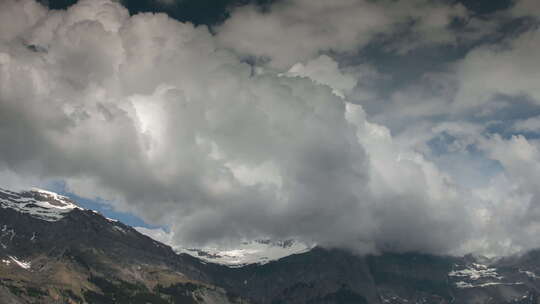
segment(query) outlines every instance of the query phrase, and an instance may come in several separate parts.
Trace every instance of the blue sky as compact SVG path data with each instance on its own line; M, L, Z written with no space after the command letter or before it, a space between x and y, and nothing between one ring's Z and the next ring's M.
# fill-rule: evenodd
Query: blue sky
M83 208L97 211L109 218L121 221L122 222L133 227L143 227L153 229L157 229L159 228L168 231L167 227L152 225L147 223L139 217L133 214L114 210L109 202L98 199L97 200L81 197L73 193L67 192L66 189L65 183L61 181L48 183L46 190L52 191L70 198L77 202L78 205Z

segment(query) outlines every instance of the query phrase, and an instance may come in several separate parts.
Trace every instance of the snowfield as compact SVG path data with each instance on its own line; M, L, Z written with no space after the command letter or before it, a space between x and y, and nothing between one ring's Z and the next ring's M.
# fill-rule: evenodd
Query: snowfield
M45 190L34 188L28 191L16 192L0 189L0 208L6 208L13 209L19 212L31 215L32 217L47 221L57 221L63 218L68 213L75 209L83 209L76 205L75 202L67 197Z
M265 264L294 254L298 254L310 251L315 246L292 240L279 241L265 240L256 240L252 241L244 241L239 245L232 248L205 247L203 248L174 248L177 253L185 253L207 262L224 265L230 267L241 267L252 264Z

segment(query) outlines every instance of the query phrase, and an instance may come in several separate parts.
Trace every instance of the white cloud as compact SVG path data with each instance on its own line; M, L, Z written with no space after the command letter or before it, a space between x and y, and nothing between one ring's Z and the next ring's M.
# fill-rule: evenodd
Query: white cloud
M2 30L0 33L0 39L6 41L14 39L29 30L46 14L46 9L34 1L30 0L17 1L13 0L7 0L0 3L0 23Z
M483 135L486 127L452 121L410 123L416 118L452 113L452 94L459 89L461 100L478 100L495 92L510 94L525 92L535 98L537 89L528 77L534 76L534 63L521 72L509 63L497 68L493 62L511 57L509 51L532 60L537 57L523 48L535 44L535 31L515 40L510 51L474 50L457 70L464 82L447 84L457 75L427 75L423 80L437 89L413 88L391 95L396 110L386 117L411 124L397 134L369 117L361 106L347 102L348 96L356 94L363 76L350 67L341 67L334 58L319 53L330 49L346 53L366 44L376 33L387 32L397 23L416 18L415 33L427 41L450 42L453 36L445 34L452 16L464 16L463 7L431 6L422 1L390 7L390 2L350 1L329 2L296 0L275 5L269 13L260 13L250 6L237 10L214 37L206 28L172 20L163 14L140 14L132 16L116 2L83 0L66 11L48 11L31 1L3 2L3 8L25 21L12 27L0 18L0 170L6 172L0 180L18 184L20 177L41 180L65 179L68 189L82 196L109 199L121 210L134 212L151 223L171 227L171 233L158 235L173 243L185 244L265 237L285 238L296 237L324 245L350 248L361 252L418 250L437 253L462 252L466 249L505 252L526 247L524 242L536 232L536 219L531 217L524 235L512 229L514 220L523 220L518 209L527 208L536 191L527 178L537 179L538 155L536 145L521 136L508 140ZM429 141L445 132L456 139L448 148L449 152L467 154L469 146L477 146L505 168L498 181L483 188L468 189L433 162ZM253 67L241 61L235 52L272 58L271 67L253 76ZM506 71L521 81L511 84L501 83L500 73ZM515 187L496 187L504 178ZM486 231L504 221L494 233ZM504 219L507 211L517 215ZM419 16L432 11L429 19ZM463 158L461 165L473 158Z
M290 76L297 76L310 78L318 83L327 85L333 88L334 94L343 98L345 97L344 93L349 93L356 85L357 81L353 75L348 75L343 73L339 70L338 63L331 58L325 55L322 55L317 58L307 62L306 64L301 63L297 63L291 67L287 73Z
M535 51L540 44L540 30L534 28L523 33L504 44L482 46L474 49L457 65L456 75L459 80L459 86L454 107L459 110L483 106L484 110L497 106L494 99L499 94L514 96L526 96L532 98L535 103L540 103L540 90L537 85L537 80L540 76L540 54Z
M513 130L520 132L540 132L540 117L536 116L534 117L533 117L521 120L515 122L513 126Z
M332 51L339 52L355 52L370 42L377 34L393 34L414 21L412 28L416 36L414 40L408 41L405 45L393 46L399 50L404 51L424 42L437 43L453 43L455 37L447 27L454 17L465 17L467 11L460 5L450 6L440 5L427 1L397 1L335 0L330 2L322 0L292 0L275 3L269 11L261 11L257 6L246 6L233 11L231 18L227 19L223 25L218 28L218 37L222 45L235 50L243 55L261 57L269 60L272 66L286 68L298 62L310 60L318 56L320 52Z

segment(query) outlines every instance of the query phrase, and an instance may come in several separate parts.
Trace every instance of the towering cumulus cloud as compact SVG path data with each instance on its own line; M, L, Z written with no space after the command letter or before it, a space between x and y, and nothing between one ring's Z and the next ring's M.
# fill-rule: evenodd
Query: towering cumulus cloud
M350 54L380 35L394 36L407 23L409 39L386 45L389 51L404 55L411 49L436 44L453 44L460 39L451 29L452 20L469 17L465 7L415 1L393 5L394 1L284 1L265 13L250 5L236 10L226 22L211 32L207 27L178 22L163 14L146 13L131 16L119 3L106 0L82 0L66 10L50 10L31 0L7 0L0 2L0 177L4 183L22 184L38 181L64 181L69 191L84 197L106 199L118 209L134 213L152 224L170 227L174 243L185 244L220 242L261 237L293 238L362 252L395 251L507 253L540 245L534 237L540 226L536 204L538 190L530 180L538 180L540 155L536 142L519 135L512 137L487 133L473 121L457 125L454 117L468 117L461 104L485 103L498 82L494 73L481 87L471 80L450 93L456 101L435 115L447 115L455 120L413 122L406 131L395 131L371 119L359 103L359 95L379 97L376 92L361 85L389 79L364 63L347 66L331 53ZM429 150L442 133L451 138L444 151L457 156L456 165L465 167L477 157L497 164L496 172L478 174L486 182L465 184L444 163L450 157ZM444 80L458 75L478 79L485 70L470 70L496 60L502 56L512 56L512 50L477 49L454 66ZM511 94L532 88L531 98L537 98L537 88L525 82L506 84L499 93ZM513 42L515 53L529 40L525 36ZM409 96L412 89L407 88L391 97ZM260 59L254 64L245 63L248 57ZM403 111L412 110L404 97ZM524 121L514 127L536 124ZM418 12L430 12L428 19ZM471 155L471 145L479 152Z

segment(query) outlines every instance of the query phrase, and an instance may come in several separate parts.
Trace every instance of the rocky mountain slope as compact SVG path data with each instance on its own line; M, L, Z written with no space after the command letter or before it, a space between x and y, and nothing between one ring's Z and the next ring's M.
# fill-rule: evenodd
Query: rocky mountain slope
M83 209L67 198L53 193L37 190L18 193L0 189L0 256L0 303L190 303L245 303L239 298L230 298L223 289L204 282L204 275L191 265L195 262L175 254L170 248L139 233L134 229L117 221L108 219L93 211Z
M168 246L156 241L117 221L108 219L93 211L81 208L68 198L42 190L34 190L19 193L0 189L0 303L158 303L258 303L262 304L295 303L385 303L397 304L424 303L502 304L517 303L526 304L539 303L540 285L540 251L533 251L522 256L489 261L468 256L462 257L435 256L415 253L399 254L390 253L373 256L360 256L344 251L319 248L310 248L279 259L240 265L222 265L175 252ZM261 249L261 244L245 244ZM272 256L263 252L259 256Z

